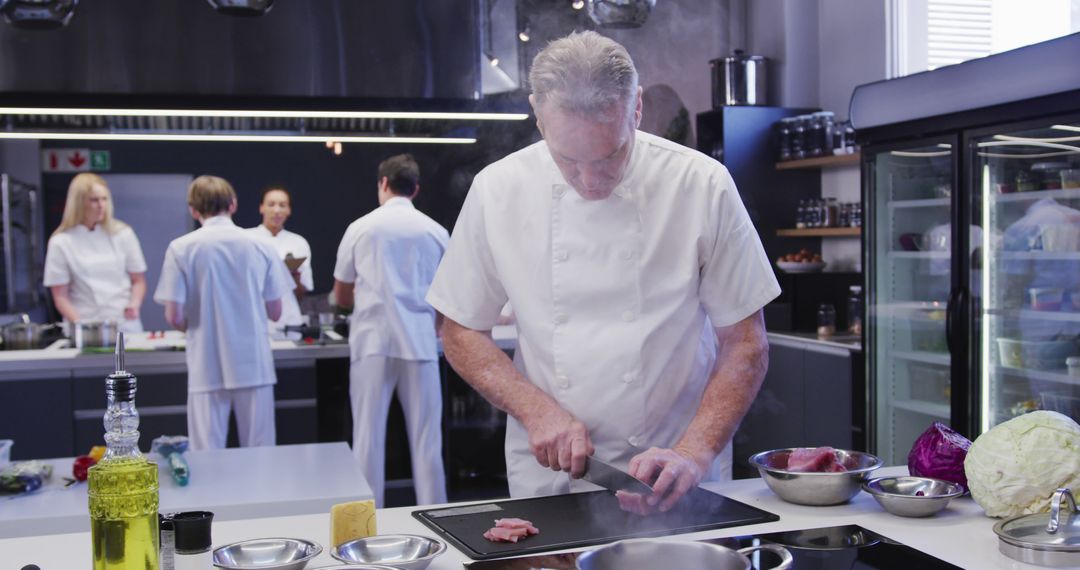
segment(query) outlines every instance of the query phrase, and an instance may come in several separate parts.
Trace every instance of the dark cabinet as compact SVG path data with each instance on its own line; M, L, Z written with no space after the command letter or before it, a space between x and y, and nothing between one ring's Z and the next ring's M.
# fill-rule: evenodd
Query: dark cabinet
M733 448L734 458L733 472L735 479L757 476L746 460L759 451L791 447L826 446L850 449L857 443L856 406L862 407L862 402L852 397L853 373L856 366L861 366L861 358L846 349L811 342L778 340L770 337L769 368L759 393L735 435Z
M74 439L72 419L73 408L71 383L69 377L6 381L0 381L0 438L15 440L11 455L11 460L19 460L66 456L71 455Z

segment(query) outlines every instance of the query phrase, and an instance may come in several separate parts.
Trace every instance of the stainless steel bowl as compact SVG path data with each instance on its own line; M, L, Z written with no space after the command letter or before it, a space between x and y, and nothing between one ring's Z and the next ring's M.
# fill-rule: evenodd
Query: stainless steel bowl
M308 540L285 538L266 538L241 541L217 548L213 552L213 563L215 567L231 570L301 570L314 558L322 552L322 547L318 544Z
M114 320L86 320L73 323L75 344L76 348L107 348L116 346L116 339L119 328L118 322Z
M958 484L937 479L911 476L897 476L870 479L862 485L862 489L873 496L886 511L899 516L910 517L924 517L932 515L944 509L952 499L963 495L963 488Z
M325 566L321 566L317 568L312 568L307 570L396 570L395 568L383 565L365 564L334 564L336 565Z
M447 547L444 543L436 539L416 535L395 534L391 535L379 535L357 539L340 544L332 549L331 556L339 561L351 563L383 565L398 569L420 570L428 566L433 559L443 553Z
M861 485L868 477L871 472L884 464L881 459L869 453L836 449L838 457L847 470L843 472L804 472L787 470L788 457L799 448L788 448L760 452L750 457L749 463L758 469L761 477L772 491L785 501L796 504L814 506L824 506L844 503L859 493Z

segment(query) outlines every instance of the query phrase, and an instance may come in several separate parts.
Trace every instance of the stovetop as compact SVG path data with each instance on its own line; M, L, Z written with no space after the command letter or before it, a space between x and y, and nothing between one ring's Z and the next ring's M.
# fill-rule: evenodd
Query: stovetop
M705 541L734 549L765 543L773 543L785 546L795 559L790 570L963 570L954 565L856 525L848 525L715 539ZM478 561L465 564L471 570L574 570L576 558L581 553L562 553L513 559ZM760 551L751 555L754 570L765 570L775 567L779 559L776 555L767 551Z

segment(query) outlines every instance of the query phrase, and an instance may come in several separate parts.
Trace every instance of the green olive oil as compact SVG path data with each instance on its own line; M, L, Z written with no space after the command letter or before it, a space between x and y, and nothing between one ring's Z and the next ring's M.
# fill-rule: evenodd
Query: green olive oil
M88 470L88 493L94 570L159 570L159 555L158 508L159 504L158 467L138 451L138 413L135 407L136 377L123 370L123 338L121 332L117 344L117 370L106 379L107 408L104 419L107 450L101 461Z

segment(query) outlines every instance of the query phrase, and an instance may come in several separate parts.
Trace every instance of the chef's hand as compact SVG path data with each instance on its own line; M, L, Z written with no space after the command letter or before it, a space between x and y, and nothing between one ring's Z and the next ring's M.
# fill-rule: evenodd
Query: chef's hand
M124 308L123 315L126 320L133 320L139 318L139 308L130 306Z
M689 490L697 486L704 477L707 468L699 464L689 452L677 449L658 448L654 447L634 457L629 462L628 471L631 475L651 485L654 493L644 498L641 494L619 492L628 496L619 498L621 507L625 510L646 514L656 510L663 512L670 510Z
M568 412L557 405L551 404L524 422L529 435L530 449L539 464L556 471L568 471L573 478L579 478L584 474L586 458L594 452L593 445L585 426Z

